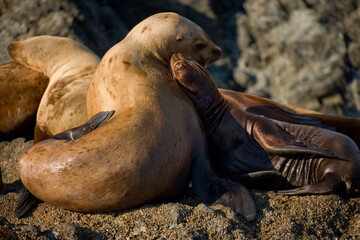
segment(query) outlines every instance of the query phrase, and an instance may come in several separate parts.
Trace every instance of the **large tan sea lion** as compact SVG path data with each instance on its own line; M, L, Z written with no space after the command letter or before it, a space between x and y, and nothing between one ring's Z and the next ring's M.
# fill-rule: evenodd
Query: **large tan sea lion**
M41 73L34 71L19 63L13 61L6 63L0 65L0 139L15 138L13 137L28 135L23 132L29 132L31 137L33 129L35 123L36 113L42 96L48 84L49 79Z
M36 119L34 142L35 143L50 137L58 133L85 123L87 121L86 102L86 97L88 88L95 71L100 60L96 55L83 45L69 38L48 36L39 36L27 39L23 41L18 41L9 45L8 50L10 57L18 63L44 75L50 79L50 81L41 99Z
M257 102L242 101L238 98L234 98L236 92L219 91L207 70L194 61L186 59L180 54L175 54L171 59L171 68L175 78L183 90L194 103L205 127L209 149L209 154L212 166L219 175L235 181L254 181L253 177L274 177L284 180L280 187L289 186L298 188L280 191L280 193L292 195L307 194L318 194L343 191L349 195L360 194L360 151L355 142L349 137L341 133L327 129L318 122L304 116L293 114L271 104L266 108L264 104ZM254 204L250 198L249 202L243 202L246 206ZM258 112L254 112L253 106L261 107ZM275 185L275 189L279 186Z
M35 145L20 158L21 179L27 189L36 197L44 201L67 209L90 212L131 208L150 201L169 199L180 195L189 180L192 161L202 166L209 167L205 151L205 138L201 123L193 104L172 79L170 71L170 58L175 52L180 52L206 65L212 63L220 57L221 51L200 27L189 20L174 13L160 13L147 18L132 29L126 38L109 50L100 62L90 86L87 98L88 115L115 109L115 114L107 123L74 141L55 139L46 140ZM215 175L209 185L212 189L213 199L226 204L237 200L231 197L237 186L228 181L224 182ZM211 188L197 190L201 197L203 192L208 193ZM231 206L236 210L236 202ZM24 209L21 203L18 209Z

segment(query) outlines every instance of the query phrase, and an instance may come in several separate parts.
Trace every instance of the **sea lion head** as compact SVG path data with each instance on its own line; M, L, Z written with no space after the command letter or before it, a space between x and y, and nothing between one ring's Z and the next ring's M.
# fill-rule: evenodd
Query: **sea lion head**
M195 61L185 58L182 54L178 53L172 56L170 62L171 70L173 77L177 82L182 90L185 92L195 105L201 118L208 119L209 110L215 113L218 111L217 107L222 107L224 103L223 98L220 93L215 83L211 77L209 72L200 64Z
M218 96L218 91L214 81L212 79L209 72L200 64L193 60L185 58L182 54L178 53L172 56L171 59L170 64L172 72L174 78L185 92L194 100L194 98L210 98Z
M125 39L131 39L131 42L137 41L141 45L152 51L155 57L160 58L162 62L168 64L172 55L176 53L180 53L185 57L190 57L194 60L205 66L214 62L221 57L222 52L220 48L212 42L210 38L202 28L190 20L175 13L168 12L153 15L144 20L133 28Z

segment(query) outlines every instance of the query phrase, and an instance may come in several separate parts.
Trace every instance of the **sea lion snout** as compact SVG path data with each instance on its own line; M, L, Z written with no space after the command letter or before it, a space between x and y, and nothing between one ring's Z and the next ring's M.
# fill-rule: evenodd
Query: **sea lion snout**
M173 55L172 56L170 61L171 69L172 73L174 78L178 80L183 79L184 77L183 75L187 73L186 68L188 64L182 54L178 53L177 53Z
M222 55L222 51L218 46L216 49L215 47L212 51L212 53L214 56L215 61L219 59Z
M7 48L8 54L12 59L15 59L16 57L16 49L19 48L15 45L18 45L18 42L14 42L10 44L9 44Z

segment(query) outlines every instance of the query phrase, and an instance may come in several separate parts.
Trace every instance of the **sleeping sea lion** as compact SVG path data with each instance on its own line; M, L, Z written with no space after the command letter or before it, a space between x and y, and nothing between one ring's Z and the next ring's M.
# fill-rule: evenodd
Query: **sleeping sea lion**
M320 194L343 190L350 195L358 193L360 189L359 172L360 152L355 142L346 135L317 126L296 124L278 120L282 116L277 116L278 112L274 113L273 118L244 110L234 99L220 93L207 70L194 61L186 59L180 54L174 54L171 59L171 66L174 77L182 89L194 103L205 128L209 149L209 156L213 167L219 175L237 181L248 181L255 177L277 176L280 172L283 179L292 186L297 188L279 192L290 195L297 194ZM312 123L312 119L298 116L301 121Z
M206 65L212 63L220 57L221 51L198 25L175 13L161 13L152 16L135 26L124 39L109 50L104 56L95 73L87 94L87 106L89 118L98 112L115 110L115 114L107 123L74 141L52 139L41 142L35 145L20 158L21 179L26 188L36 197L51 204L68 209L86 212L108 211L131 208L151 201L169 199L179 196L188 183L190 175L191 164L200 165L207 164L205 149L205 138L199 117L191 101L172 79L170 71L170 57L178 51ZM232 197L241 186L229 180L222 181L214 175L211 180L212 194L211 201L217 200L232 206L236 209L238 200ZM208 194L210 190L201 186L195 188L199 195ZM26 204L17 208L26 210ZM194 186L199 186L196 180ZM211 173L212 169L206 165ZM200 170L204 168L193 168Z
M34 143L48 138L58 133L82 124L88 120L86 109L86 97L88 88L95 71L100 60L95 54L82 44L69 38L48 36L38 36L21 41L11 43L8 47L8 53L14 61L44 75L50 79L49 83L42 97L37 114L34 138Z

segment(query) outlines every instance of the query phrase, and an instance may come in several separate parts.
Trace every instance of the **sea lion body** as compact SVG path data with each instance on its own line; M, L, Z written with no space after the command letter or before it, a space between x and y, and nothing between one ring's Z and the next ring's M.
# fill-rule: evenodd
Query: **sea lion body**
M42 96L48 84L49 79L41 73L34 71L19 63L13 61L6 63L0 65L0 138L8 139L9 138L13 138L20 135L23 136L27 134L23 132L32 132L28 135L33 135L33 128L35 123L36 113Z
M188 183L192 160L204 158L204 147L205 139L200 120L192 103L171 78L169 63L171 55L179 51L207 65L220 57L221 51L210 39L201 28L192 22L174 13L162 13L150 17L136 26L129 33L126 38L108 51L100 62L90 86L87 98L88 115L91 116L98 112L110 110L115 110L114 116L104 125L74 141L50 139L37 144L21 157L20 162L21 179L27 189L35 196L44 201L67 209L90 212L125 209L156 200L168 199L179 195ZM198 49L195 45L199 42L206 45Z
M281 173L282 177L293 186L301 188L285 191L281 193L294 194L326 193L335 191L344 184L347 194L359 192L359 180L360 152L355 142L350 138L340 133L316 126L297 124L286 122L286 114L283 121L275 120L282 117L279 110L269 117L252 113L243 105L227 95L219 92L207 71L194 61L187 60L179 54L172 57L171 64L174 75L182 88L193 101L204 124L207 136L212 163L217 172L222 176L241 181L251 181L251 176L258 172L261 177L267 176L260 172L271 173L275 171ZM309 123L313 121L304 117L297 120ZM271 110L267 109L267 115L271 115ZM247 180L246 175L250 176Z
M49 83L39 105L36 120L34 143L41 141L58 133L82 124L87 121L86 102L86 97L88 88L95 71L100 60L96 55L83 45L71 39L62 37L44 36L39 36L20 41L14 42L8 46L9 55L17 62L37 72L42 73L50 79Z

